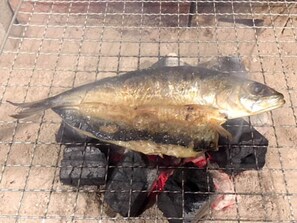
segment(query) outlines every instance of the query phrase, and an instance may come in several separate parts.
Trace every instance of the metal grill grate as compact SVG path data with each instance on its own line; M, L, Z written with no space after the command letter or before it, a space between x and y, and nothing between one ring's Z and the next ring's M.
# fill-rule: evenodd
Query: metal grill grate
M267 84L283 93L287 102L284 107L258 117L253 117L249 120L259 132L267 137L269 144L265 167L258 171L247 171L232 177L235 187L235 191L241 198L232 209L209 214L207 222L297 222L297 168L297 152L296 75L297 57L296 50L297 6L295 1L256 1L252 0L234 1L223 0L195 1L150 1L142 0L119 1L115 0L97 1L52 1L10 0L11 7L15 12L0 49L0 207L0 222L107 222L111 221L164 222L165 218L155 205L140 216L135 218L106 215L102 195L104 187L87 186L74 188L59 183L60 160L62 156L63 146L55 141L55 134L59 127L61 120L49 110L40 116L18 121L8 117L14 112L14 108L6 103L6 99L21 102L36 100L56 94L70 88L105 77L116 75L129 71L148 67L169 53L176 53L179 59L193 66L218 56L234 55L240 57L248 69L251 78Z

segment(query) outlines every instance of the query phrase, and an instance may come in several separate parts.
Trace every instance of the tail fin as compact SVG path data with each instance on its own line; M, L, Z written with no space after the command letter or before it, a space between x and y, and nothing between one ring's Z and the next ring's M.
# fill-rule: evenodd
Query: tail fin
M16 106L22 110L16 114L10 116L17 119L22 119L33 115L39 112L44 111L54 106L52 98L48 98L46 99L40 100L35 102L23 103L15 103L10 101L6 101L9 103L15 106Z

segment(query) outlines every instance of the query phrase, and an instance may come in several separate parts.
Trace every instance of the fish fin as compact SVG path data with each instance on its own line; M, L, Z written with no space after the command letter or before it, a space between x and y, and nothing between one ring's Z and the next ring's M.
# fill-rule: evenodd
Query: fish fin
M23 103L17 103L9 101L7 101L8 103L21 109L23 109L16 114L10 115L12 117L18 119L22 119L33 115L37 113L48 109L52 107L53 105L51 98L47 98L47 99L40 100L35 102Z
M214 129L222 136L226 138L231 141L233 137L231 133L220 125L212 122L211 121L210 126Z
M167 67L184 66L191 66L191 65L185 62L181 59L180 59L176 53L170 53L163 57L158 61L152 65L151 66L150 68L158 68Z
M163 159L164 158L163 154L159 153L158 156Z

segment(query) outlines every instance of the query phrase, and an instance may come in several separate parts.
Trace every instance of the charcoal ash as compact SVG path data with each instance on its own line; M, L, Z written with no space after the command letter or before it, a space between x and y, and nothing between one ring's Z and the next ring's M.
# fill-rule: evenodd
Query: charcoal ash
M159 194L157 201L158 207L168 219L170 223L187 222L191 222L199 209L204 203L208 201L209 197L214 191L214 184L211 175L207 172L205 168L201 169L197 168L194 164L188 163L182 166L187 169L178 169L172 174L167 181L163 192Z
M107 162L105 156L98 148L90 146L85 147L83 146L75 146L71 147L65 147L64 152L63 158L61 162L60 176L60 180L63 184L75 186L94 185L102 185L105 183L106 171Z
M157 170L154 168L148 168L148 160L146 156L139 153L133 152L128 152L124 158L112 172L112 175L109 177L104 195L104 201L108 204L111 209L125 217L135 217L140 215L144 210L148 202L148 196L151 188L153 184L157 177Z

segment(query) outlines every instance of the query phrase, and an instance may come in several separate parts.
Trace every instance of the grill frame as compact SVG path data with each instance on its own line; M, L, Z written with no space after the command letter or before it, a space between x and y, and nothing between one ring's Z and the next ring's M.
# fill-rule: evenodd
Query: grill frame
M294 199L297 200L297 191L291 190L292 176L297 174L296 168L291 167L290 157L284 155L284 150L296 151L296 139L292 138L291 143L280 133L286 129L297 131L296 103L294 99L295 88L289 73L296 76L289 62L296 60L297 54L284 50L284 44L296 46L297 9L295 1L194 1L195 4L199 4L194 13L180 13L181 5L192 1L103 1L99 1L106 6L101 13L90 12L97 1L40 1L20 0L16 6L12 20L0 49L0 70L5 73L4 78L0 85L0 108L4 112L0 117L0 126L12 135L0 138L0 143L4 158L0 164L0 193L9 198L9 193L21 193L15 212L0 213L0 219L18 222L22 220L60 220L96 222L107 220L163 221L164 219L155 206L148 214L133 218L110 217L105 215L103 205L99 205L99 215L78 215L78 201L84 193L103 193L104 189L95 187L75 188L64 187L56 182L59 172L63 146L45 135L55 133L55 128L60 125L60 120L47 111L38 118L17 121L6 117L13 110L5 101L15 96L17 100L28 101L34 98L38 100L36 93L46 88L43 98L84 83L84 76L87 81L99 79L106 76L115 75L148 66L143 62L151 64L159 60L173 49L180 60L196 64L218 56L224 56L231 52L241 57L243 61L255 60L260 68L249 67L251 75L260 79L266 84L271 84L271 80L268 60L280 61L273 70L280 79L282 93L286 93L287 104L285 108L291 119L280 124L280 115L269 111L267 124L253 125L261 130L269 129L268 139L272 143L267 150L275 149L274 156L278 164L256 172L261 192L238 192L235 185L235 192L243 196L260 196L263 202L270 196L282 197L286 202L289 213L285 220L282 216L271 217L265 204L262 204L263 217L251 219L242 216L241 201L237 201L235 207L235 216L224 218L210 215L209 221L289 222L297 220L297 215L294 211ZM27 193L49 193L42 214L26 215L25 201ZM65 195L73 192L72 210L69 215L51 215L52 196ZM49 168L53 171L47 189L30 189L30 182L35 169ZM50 165L36 164L35 161L41 146L54 147L56 159ZM266 171L272 176L275 171L282 182L281 192L265 192L266 185L262 181ZM26 170L24 182L14 188L5 183L9 177L8 171L13 168ZM30 146L28 159L25 164L18 158L11 159L17 146ZM178 13L162 12L162 3L177 4ZM180 17L191 15L196 22L190 27L181 25ZM145 11L144 4L159 4L159 12L153 13ZM239 18L249 18L253 22L251 27L239 24L234 21ZM183 48L186 44L196 46L197 52L187 54ZM177 26L168 26L161 18L176 18ZM213 5L213 12L200 12L199 5ZM241 49L242 44L253 44L252 54L246 53ZM251 40L242 40L242 29L253 33ZM71 11L76 4L86 5L83 13ZM240 3L248 6L249 12L235 12ZM137 13L126 10L133 4L142 5ZM219 18L225 16L233 19L233 23L220 23ZM254 21L260 17L265 17L264 25L258 27ZM49 4L49 12L39 12L40 5ZM54 12L61 4L68 5L65 12ZM230 39L221 39L221 34L231 30ZM115 8L115 12L110 8L113 3L123 5L122 10ZM24 83L15 80L18 73L25 76ZM55 81L64 75L69 75L66 83ZM267 39L262 39L262 34L269 31L273 34ZM87 52L93 47L85 47L86 42L95 47L98 43L96 51ZM144 46L157 48L151 52L142 50ZM29 12L22 8L25 4L33 6ZM265 54L265 43L277 51L268 50ZM214 51L204 56L208 45ZM138 18L134 25L127 17ZM65 19L56 25L55 17ZM58 29L61 30L59 38L53 36ZM227 44L234 50L220 49ZM199 32L206 34L208 29L211 35L202 37ZM158 18L150 24L146 25L150 18ZM17 30L21 30L21 36L13 36ZM40 84L37 80L43 80L43 72L47 79ZM192 38L191 30L196 32L196 39ZM236 186L236 175L230 176ZM129 47L134 46L135 50L127 53ZM290 32L285 39L282 33ZM94 26L96 19L102 23ZM96 30L90 39L92 29ZM249 123L256 123L252 117ZM229 7L221 9L221 4ZM259 11L259 6L263 7L263 11ZM280 6L283 10L275 11ZM290 161L290 168L285 164ZM17 19L20 24L14 24ZM75 24L78 19L81 23ZM21 90L20 95L15 93ZM212 21L206 21L210 17ZM22 129L28 131L22 133ZM51 130L48 134L45 130Z

